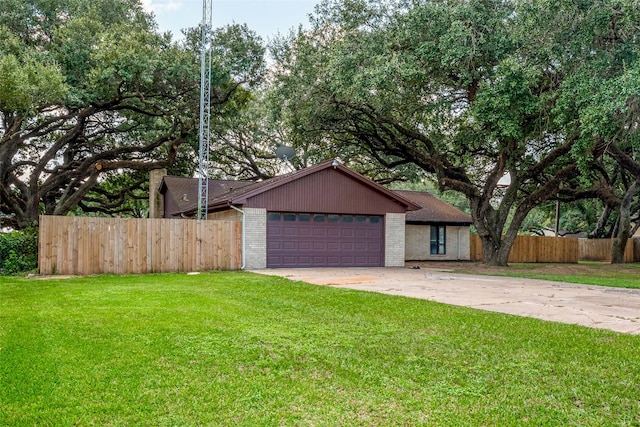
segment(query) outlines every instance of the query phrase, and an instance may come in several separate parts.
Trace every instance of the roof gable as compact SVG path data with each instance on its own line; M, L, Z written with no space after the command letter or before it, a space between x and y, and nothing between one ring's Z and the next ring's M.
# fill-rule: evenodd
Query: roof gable
M323 172L327 175L338 175L343 178L358 185L362 191L367 191L379 204L388 203L396 206L388 212L404 212L421 208L417 205L399 194L391 191L358 173L341 164L336 164L331 160L313 166L266 180L257 182L246 182L247 184L224 193L218 193L210 196L208 205L209 211L213 211L226 208L230 205L242 205L250 207L263 207L268 209L297 210L295 205L275 207L272 200L271 204L265 200L267 194L274 196L277 191L294 191L293 186L301 183L312 177L320 176ZM326 211L330 210L329 202L334 200L325 193L325 201L322 205L323 209L318 208L318 211ZM193 215L198 207L192 203L181 212L187 215ZM327 186L323 183L307 189L313 192L312 198L319 194L318 185ZM310 195L310 191L297 192L296 197L289 197L297 200L303 194ZM340 184L335 184L333 188L343 190L345 181ZM322 201L314 198L313 202L317 205ZM308 204L301 210L310 210ZM348 212L340 209L337 213ZM285 199L281 195L280 200Z
M229 202L235 204L276 209L286 209L268 205L267 192L274 199L307 198L306 206L323 204L324 208L314 210L340 212L336 207L332 209L330 205L338 203L344 204L355 199L364 197L363 192L371 198L367 201L372 205L390 203L397 205L398 213L420 208L413 202L395 193L341 164L336 164L331 160L304 169L270 179L256 186L246 187L235 192L228 197ZM295 211L304 209L291 203L289 209Z

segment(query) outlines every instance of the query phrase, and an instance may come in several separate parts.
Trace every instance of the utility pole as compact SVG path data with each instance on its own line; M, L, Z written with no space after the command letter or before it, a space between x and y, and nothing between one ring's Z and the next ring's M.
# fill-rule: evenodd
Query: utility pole
M208 210L209 187L208 183L209 169L210 135L211 107L210 101L211 89L211 45L212 23L212 0L203 0L203 11L201 29L201 79L200 102L199 148L199 178L198 183L199 193L197 211L197 218L202 220L207 218Z

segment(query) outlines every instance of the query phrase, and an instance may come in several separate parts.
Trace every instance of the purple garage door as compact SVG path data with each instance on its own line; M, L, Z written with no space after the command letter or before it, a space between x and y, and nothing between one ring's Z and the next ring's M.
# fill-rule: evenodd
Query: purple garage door
M269 212L267 224L267 267L314 267L383 266L383 216L292 213Z

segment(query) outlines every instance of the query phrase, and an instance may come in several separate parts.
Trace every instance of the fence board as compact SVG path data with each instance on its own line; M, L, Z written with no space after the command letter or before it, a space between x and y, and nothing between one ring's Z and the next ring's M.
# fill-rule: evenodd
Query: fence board
M546 237L542 236L517 236L510 253L508 262L513 263L577 263L579 258L579 247L577 238ZM478 235L472 233L470 241L470 259L474 261L481 261L483 258L483 251L481 241Z
M594 261L611 262L611 250L613 242L613 239L580 239L580 260L587 261ZM635 250L636 240L640 240L640 239L629 239L625 248L624 261L626 263L636 262L640 260L635 255Z
M107 273L122 274L181 271L212 270L216 269L227 270L238 269L241 264L241 222L233 220L217 221L201 221L182 219L134 219L46 216L40 216L39 269L42 274L77 274L82 275Z
M580 261L590 261L611 262L611 253L612 239L582 239L559 237L531 236L518 236L515 241L509 257L509 262L516 263L524 262L539 263L576 263ZM626 263L640 262L640 239L629 239L627 245L624 258ZM475 261L480 261L484 258L481 241L478 235L472 233L470 241L470 260Z

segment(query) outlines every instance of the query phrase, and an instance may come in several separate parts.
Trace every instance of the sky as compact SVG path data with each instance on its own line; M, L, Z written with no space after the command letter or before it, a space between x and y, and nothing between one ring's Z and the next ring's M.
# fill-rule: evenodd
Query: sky
M290 28L297 28L299 23L308 28L308 15L313 12L315 5L321 0L212 0L213 27L215 28L234 23L241 24L246 23L250 29L254 31L266 41L271 39L279 33L286 34ZM203 5L202 0L141 0L147 11L152 11L155 15L160 31L172 31L174 39L181 37L180 29L197 26L202 20L202 13Z

